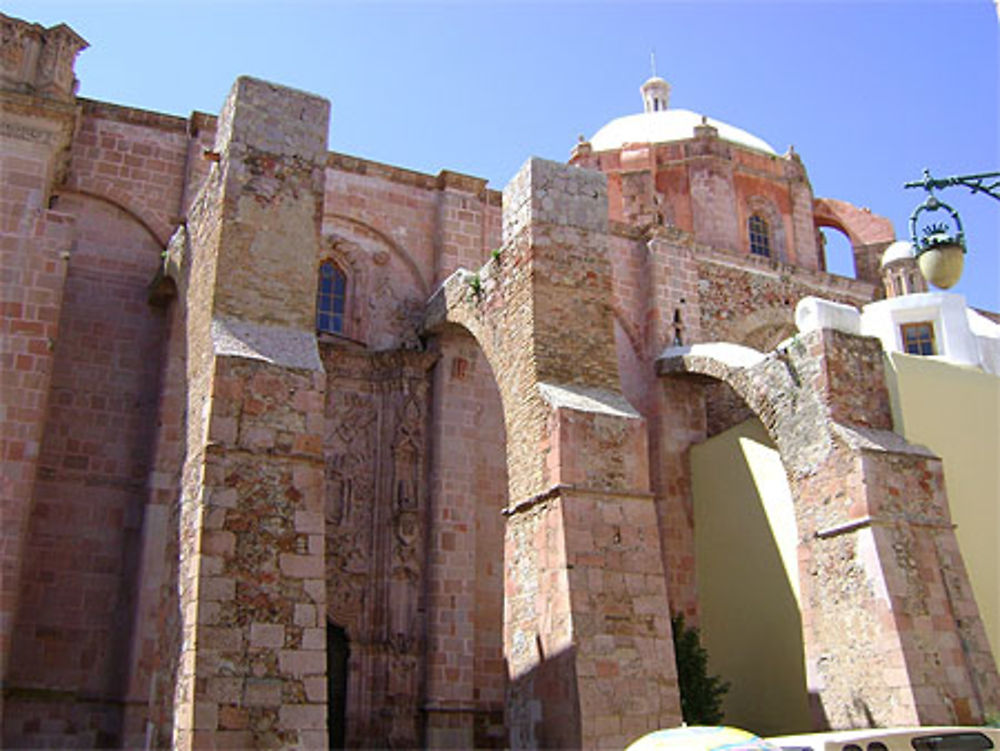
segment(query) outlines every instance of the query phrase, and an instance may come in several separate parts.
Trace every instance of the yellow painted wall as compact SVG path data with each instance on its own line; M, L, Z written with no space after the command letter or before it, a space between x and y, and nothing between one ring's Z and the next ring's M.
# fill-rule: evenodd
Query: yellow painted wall
M691 448L696 561L702 642L709 654L710 670L732 684L724 702L725 722L765 735L809 731L810 725L798 599L796 536L790 492L778 454L759 421L750 420Z
M957 525L956 533L995 658L1000 662L1000 378L974 369L901 353L888 353L886 371L896 428L908 441L926 446L943 459L945 479L953 522Z

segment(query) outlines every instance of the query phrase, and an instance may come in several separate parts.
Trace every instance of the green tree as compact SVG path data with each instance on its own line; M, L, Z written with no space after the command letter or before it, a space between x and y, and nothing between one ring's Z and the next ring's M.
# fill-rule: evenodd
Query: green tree
M723 721L722 700L731 685L719 677L708 674L708 653L701 645L698 628L685 626L683 613L671 618L682 713L684 722L690 725L712 725L719 724Z

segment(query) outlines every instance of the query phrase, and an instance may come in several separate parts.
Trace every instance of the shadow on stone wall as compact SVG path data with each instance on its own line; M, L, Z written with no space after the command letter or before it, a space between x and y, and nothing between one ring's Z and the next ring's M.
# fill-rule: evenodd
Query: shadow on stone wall
M541 659L537 666L517 677L511 679L508 688L508 725L510 729L510 749L539 748L581 748L581 723L576 664L576 648L572 647L545 657L540 641L537 646Z

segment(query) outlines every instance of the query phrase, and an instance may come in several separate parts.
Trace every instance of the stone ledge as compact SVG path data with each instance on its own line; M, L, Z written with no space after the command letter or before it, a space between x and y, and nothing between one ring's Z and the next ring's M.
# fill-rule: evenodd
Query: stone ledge
M554 409L571 409L581 412L602 414L629 419L641 419L640 415L623 395L603 388L566 384L558 384L539 382L538 387L542 397Z
M853 450L872 452L898 454L939 460L938 456L928 449L922 446L910 443L904 438L893 431L855 426L849 426L836 422L831 424L831 429L834 435L843 440L846 445Z
M566 494L622 499L631 499L639 501L653 501L657 499L653 492L639 491L619 491L572 484L559 483L542 492L511 504L501 510L503 516L512 516L528 510L538 505Z
M858 531L865 528L880 526L884 527L902 525L936 529L956 529L957 525L950 523L945 523L907 515L895 515L878 517L866 516L856 519L848 520L813 532L813 538L824 540Z
M170 131L175 131L184 133L188 132L188 124L190 120L211 118L214 122L214 116L196 111L188 118L96 100L80 97L76 100L82 107L82 112L85 117L90 117L101 120L107 120Z
M240 320L217 316L212 319L212 337L215 355L258 360L276 365L303 370L323 371L315 336L312 332L305 332L285 327L261 325Z

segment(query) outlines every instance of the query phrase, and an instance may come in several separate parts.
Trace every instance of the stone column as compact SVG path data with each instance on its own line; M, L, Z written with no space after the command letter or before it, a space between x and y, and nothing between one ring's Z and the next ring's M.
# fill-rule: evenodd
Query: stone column
M179 579L182 643L175 692L174 746L180 749L213 746L326 748L326 609L322 444L325 379L314 335L315 289L329 103L319 98L249 78L239 78L220 115L214 165L189 214L190 257L167 259L183 269L179 293L187 311L188 368L187 443L181 507Z
M681 721L654 501L650 492L646 424L620 393L611 310L611 271L607 251L607 205L605 177L599 173L532 159L504 190L504 243L500 254L477 274L455 273L432 302L427 323L432 327L448 320L471 330L494 368L504 409L511 504L506 513L504 641L510 684L507 706L512 748L623 746L649 730Z
M434 231L435 235L434 286L440 283L459 267L476 267L482 263L488 252L485 244L488 240L488 214L490 210L485 180L443 170L437 177L437 186Z

